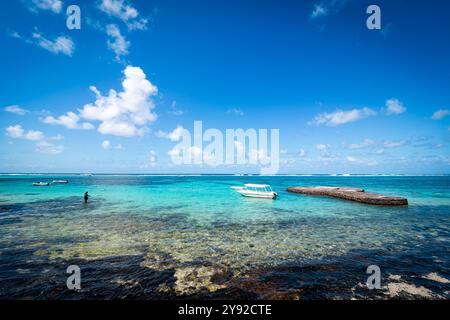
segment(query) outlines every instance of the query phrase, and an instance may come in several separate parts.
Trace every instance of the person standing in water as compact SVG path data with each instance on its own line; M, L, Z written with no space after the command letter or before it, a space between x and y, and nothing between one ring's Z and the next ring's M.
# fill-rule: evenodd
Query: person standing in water
M85 192L84 197L84 203L87 204L88 203L89 197L88 192Z

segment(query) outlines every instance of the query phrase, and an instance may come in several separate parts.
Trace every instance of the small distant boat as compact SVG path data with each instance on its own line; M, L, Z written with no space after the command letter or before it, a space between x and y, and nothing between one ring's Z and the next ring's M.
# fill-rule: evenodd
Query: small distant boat
M36 182L31 185L33 186L48 186L51 184L47 182Z
M90 177L94 175L91 173L83 173L85 174L80 174L80 176L83 176Z
M53 180L52 183L55 184L67 184L70 182L67 180Z
M230 187L233 189L237 192L246 197L262 198L269 199L273 199L277 197L278 195L277 193L273 191L270 185L258 184L245 184L244 187Z

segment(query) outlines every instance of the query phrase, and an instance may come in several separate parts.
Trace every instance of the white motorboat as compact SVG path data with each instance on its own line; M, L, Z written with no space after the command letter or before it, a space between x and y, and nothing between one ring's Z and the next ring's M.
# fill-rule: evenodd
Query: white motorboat
M67 180L53 180L52 183L55 184L67 184L70 182Z
M51 184L47 182L36 182L31 185L33 186L48 186Z
M261 198L272 199L276 198L278 195L277 193L273 191L270 185L256 184L245 184L244 187L230 187L233 189L237 192L241 194L243 196L248 197Z

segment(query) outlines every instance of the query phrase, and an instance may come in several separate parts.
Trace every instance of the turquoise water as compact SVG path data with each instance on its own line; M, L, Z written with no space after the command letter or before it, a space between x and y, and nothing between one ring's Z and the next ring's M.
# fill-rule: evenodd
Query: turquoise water
M276 176L112 176L36 176L0 175L0 271L2 280L0 296L12 298L114 298L217 297L276 298L369 297L381 298L389 297L389 287L376 293L360 288L366 279L365 268L372 264L381 264L386 286L391 278L398 276L409 285L429 290L434 298L448 297L449 261L450 209L450 176ZM409 207L379 207L322 197L313 197L286 193L287 187L314 185L361 187L368 191L409 198ZM281 196L276 200L244 198L229 188L245 183L268 183ZM65 291L65 267L73 263L80 264L86 284L80 292L73 293ZM69 179L70 184L33 187L31 182L50 181L54 179ZM91 197L88 205L84 205L82 197L87 190ZM427 279L428 274L440 275L440 281Z

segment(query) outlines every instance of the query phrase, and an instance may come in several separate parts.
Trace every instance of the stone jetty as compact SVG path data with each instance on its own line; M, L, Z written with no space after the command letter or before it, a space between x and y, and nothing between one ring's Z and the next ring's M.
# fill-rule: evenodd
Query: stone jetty
M398 197L387 196L379 194L366 192L364 189L353 188L343 187L335 187L316 186L312 187L290 187L286 190L289 192L308 195L321 196L326 196L333 197L346 200L375 205L402 206L408 205L408 201L406 198Z

